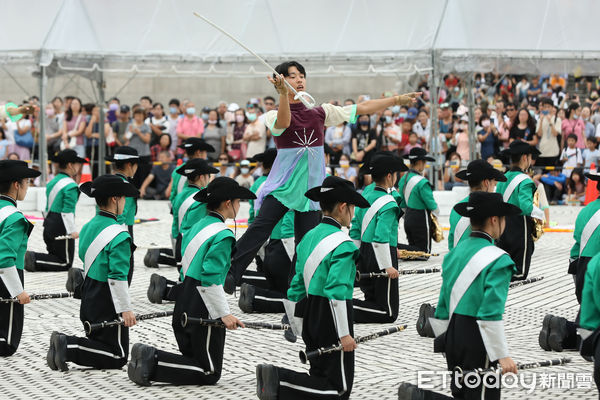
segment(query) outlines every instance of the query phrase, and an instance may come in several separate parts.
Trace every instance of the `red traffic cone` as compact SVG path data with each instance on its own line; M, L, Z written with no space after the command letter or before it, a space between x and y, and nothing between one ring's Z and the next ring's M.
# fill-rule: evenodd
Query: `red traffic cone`
M92 175L90 165L89 163L85 163L82 168L80 183L81 184L83 183L92 181Z
M596 181L593 181L589 179L588 180L586 187L586 191L584 205L586 205L598 199L599 193ZM596 166L593 162L590 167L590 173L594 173L593 174L597 173Z

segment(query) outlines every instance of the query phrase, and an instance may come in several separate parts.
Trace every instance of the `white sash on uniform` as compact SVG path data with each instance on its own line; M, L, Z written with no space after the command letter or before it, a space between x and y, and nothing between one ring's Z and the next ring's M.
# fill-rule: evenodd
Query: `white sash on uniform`
M470 225L470 218L462 216L457 223L454 233L454 241L453 246L456 247L462 237Z
M580 250L579 255L580 257L589 240L594 232L600 224L600 209L593 214L593 215L588 221L584 227L582 231L580 242Z
M304 265L303 271L303 275L306 292L308 295L309 284L317 268L326 256L341 244L346 241L352 241L348 235L341 231L337 231L323 238L310 254Z
M185 185L188 180L186 176L181 176L181 177L178 182L177 189L177 193L181 193Z
M196 234L191 240L186 248L181 261L182 267L181 271L184 277L185 277L188 269L193 259L200 248L205 242L215 235L224 230L228 229L226 225L222 222L215 222L205 227Z
M69 177L65 177L56 182L56 183L51 190L48 196L47 209L48 213L50 211L54 201L59 192L68 185L72 183L76 184L74 180Z
M528 175L524 173L520 173L520 174L514 177L508 185L503 195L503 198L504 202L508 202L514 191L518 186L518 185L526 180L531 180Z
M20 212L17 208L12 205L8 205L0 209L0 225L10 216L15 213Z
M123 232L127 232L127 229L123 225L113 224L103 229L98 235L92 242L86 251L84 258L84 275L87 275L89 269L101 251L118 235Z
M425 179L423 176L419 175L413 175L408 181L403 191L405 202L408 208L408 202L414 188L421 180Z
M377 199L370 207L365 214L363 218L361 229L361 240L368 226L377 213L386 205L395 201L394 197L388 194Z
M194 193L188 197L181 205L178 212L178 229L180 232L183 219L188 210L195 201L194 196L198 193Z

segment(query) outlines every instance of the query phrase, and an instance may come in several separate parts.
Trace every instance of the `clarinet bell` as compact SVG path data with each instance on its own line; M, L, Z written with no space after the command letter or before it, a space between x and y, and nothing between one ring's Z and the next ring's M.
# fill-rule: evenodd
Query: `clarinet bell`
M187 325L188 321L188 317L186 312L183 312L180 319L181 323L181 326L185 328Z
M307 364L308 360L308 358L305 350L300 350L299 353L299 357L302 364Z

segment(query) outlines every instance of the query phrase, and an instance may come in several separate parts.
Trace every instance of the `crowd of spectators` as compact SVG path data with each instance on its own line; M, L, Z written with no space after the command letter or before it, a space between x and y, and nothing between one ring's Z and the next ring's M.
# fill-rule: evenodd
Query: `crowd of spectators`
M451 74L444 77L437 104L439 137L433 140L427 76L416 86L423 94L414 107L394 106L378 114L357 116L357 122L328 127L325 131L326 150L331 173L353 181L359 189L370 182L359 167L376 151L385 150L405 156L413 147L421 147L432 153L440 153L440 164L437 190L447 190L466 184L456 177L456 172L471 160L471 139L476 138L474 145L476 156L498 165L503 164L502 152L513 140L521 139L537 147L541 153L535 164L537 169L534 178L544 185L548 199L557 204L581 200L585 192L585 179L583 174L599 161L598 141L600 137L600 82L597 77L570 77L556 74L544 76L501 76L497 74L476 74L473 96L475 100L474 114L475 134L469 135L468 95L464 80ZM189 137L201 137L216 149L208 154L209 160L216 163L221 175L234 177L243 185L249 187L260 170L247 160L275 145L271 133L264 123L265 113L277 108L275 97L252 98L244 105L222 101L215 105L199 108L190 100L171 99L166 105L144 96L131 106L112 97L105 106L105 119L101 125L99 105L83 102L75 96L55 97L48 105L40 106L38 97L33 96L26 102L36 106L36 112L16 122L0 121L0 158L38 159L40 117L45 120L48 154L70 147L91 161L93 175L97 175L100 129L104 130L106 154L119 145L127 145L136 149L144 162L134 180L143 194L153 198L162 198L172 168L185 160L185 152L178 146ZM331 100L331 104L346 105L366 100L370 96L364 95L356 99ZM433 169L429 168L427 174L431 178Z

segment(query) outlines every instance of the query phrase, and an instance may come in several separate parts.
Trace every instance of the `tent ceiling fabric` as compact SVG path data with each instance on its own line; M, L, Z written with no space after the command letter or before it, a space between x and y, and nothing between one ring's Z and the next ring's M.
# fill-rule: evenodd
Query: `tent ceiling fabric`
M443 72L496 71L508 73L572 72L600 74L600 45L593 32L596 16L600 14L600 2L595 0L503 0L501 6L490 8L490 2L478 0L446 0L426 0L306 0L300 3L289 0L90 0L29 0L27 13L23 13L21 3L9 0L0 0L4 16L0 31L7 40L0 42L0 63L28 63L33 66L52 65L71 71L133 72L151 74L263 74L267 70L231 40L192 14L196 10L227 30L273 64L292 57L308 62L317 74L399 74L430 70L434 52L437 69Z

